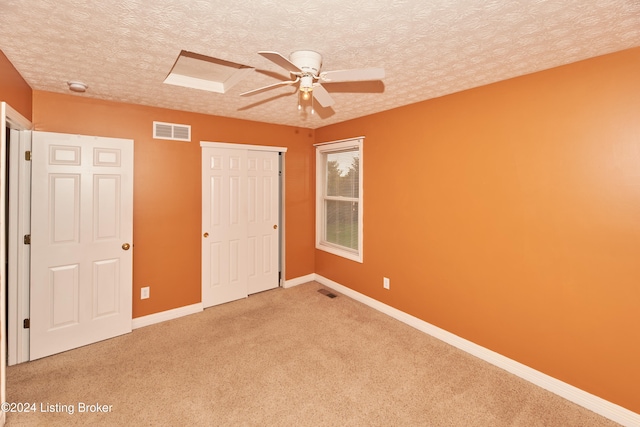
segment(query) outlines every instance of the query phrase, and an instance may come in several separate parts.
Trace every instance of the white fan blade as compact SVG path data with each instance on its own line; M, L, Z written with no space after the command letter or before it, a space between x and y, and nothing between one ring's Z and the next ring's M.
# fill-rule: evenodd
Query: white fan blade
M289 81L278 82L273 84L256 89L242 93L241 92L240 96L248 96L263 92L274 88L286 85L291 85L296 83L300 80L299 79L298 77L297 79Z
M383 68L369 68L365 69L356 69L320 72L319 81L328 83L335 82L343 82L364 81L381 80L386 76Z
M334 100L323 86L319 84L315 84L313 87L312 95L318 102L322 107L329 107L334 104Z
M285 69L291 73L302 73L302 70L279 53L271 51L259 51L258 53L267 59L273 62L277 65Z

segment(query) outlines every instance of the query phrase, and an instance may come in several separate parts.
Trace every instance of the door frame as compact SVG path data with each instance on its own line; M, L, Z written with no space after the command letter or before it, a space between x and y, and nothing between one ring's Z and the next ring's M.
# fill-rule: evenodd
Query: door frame
M8 198L8 234L7 238L8 254L8 274L7 279L8 303L8 366L29 361L30 357L29 349L30 329L24 328L23 321L30 318L30 245L24 244L24 236L30 235L31 207L31 162L25 159L25 153L31 150L31 131L19 131L12 128L11 132L8 163L9 167Z
M278 236L279 242L279 263L280 273L278 287L284 287L285 279L285 234L286 230L285 221L285 155L288 149L287 147L243 144L239 143L217 142L201 141L200 144L202 157L202 148L220 148L245 150L279 152L279 166L280 170L279 177L279 196L278 200L279 206L279 218L280 224ZM201 257L201 262L205 261Z
M9 105L5 102L0 102L0 179L2 183L0 186L0 265L5 266L7 259L7 253L6 248L8 242L6 232L7 210L6 197L8 189L7 183L5 178L7 170L7 158L6 156L8 145L6 128L21 131L31 130L32 123ZM7 347L12 348L15 344L10 342L7 338L8 329L6 323L7 307L15 301L7 301L5 296L7 291L7 279L3 266L0 275L0 388L0 399L2 403L6 402L6 377ZM5 413L3 410L0 415L0 425L4 425L5 419ZM17 308L17 300L16 305L12 308ZM13 209L10 203L9 208ZM9 270L13 267L9 265Z

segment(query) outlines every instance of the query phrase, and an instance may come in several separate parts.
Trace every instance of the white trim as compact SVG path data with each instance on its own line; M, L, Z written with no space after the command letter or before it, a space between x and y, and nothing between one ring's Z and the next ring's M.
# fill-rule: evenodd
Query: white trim
M30 245L25 245L23 241L24 235L30 234L31 216L31 162L25 160L25 151L31 151L31 139L32 131L11 129L10 133L9 168L8 233L8 272L7 279L8 301L8 329L7 333L8 345L8 366L29 361L30 357L29 347L30 335L30 330L23 328L23 320L30 318Z
M7 260L8 273L5 284L7 295L7 322L5 326L6 340L3 344L7 345L7 354L9 366L29 360L29 329L23 329L22 320L29 317L29 256L30 248L22 243L22 234L30 234L30 164L23 158L22 150L31 150L31 133L32 123L6 102L2 102L0 109L5 122L0 127L3 133L2 138L6 148L7 141L4 131L5 127L11 128L13 135L7 143L11 145L9 161L9 172L12 176L7 187L5 183L5 190L9 190L9 197L7 210L8 214L6 220L9 226L7 240L8 247ZM15 138L15 131L19 131L19 137ZM4 288L1 294L5 295Z
M340 140L324 142L313 144L316 147L331 144L340 143L348 141L359 140L359 139L364 140L365 137L363 136L358 136L356 137L348 138Z
M6 135L7 117L6 110L8 106L4 101L0 105L0 174L2 185L0 185L0 269L0 309L0 401L3 405L6 401L6 376L7 354L7 326L6 322L7 306L6 298L7 288L7 281L5 265L7 260L6 246L7 240L6 231L6 200L5 195L7 190L6 175L6 154L7 144Z
M481 346L376 300L337 283L320 275L316 275L316 281L370 307L375 309L421 331L494 365L585 408L627 427L640 426L640 415L620 406L543 373Z
M279 166L280 170L279 183L279 198L278 202L280 207L279 212L279 218L280 230L278 238L279 238L279 258L280 278L277 286L284 287L285 283L286 257L286 249L285 245L286 241L286 223L285 194L285 180L286 182L285 169L286 154L284 151L279 157Z
M356 262L363 263L364 217L364 137L357 138L317 144L313 144L316 148L316 172L315 176L316 186L316 204L315 221L316 225L315 234L315 248ZM359 158L359 173L358 182L359 186L358 205L358 249L354 250L324 240L325 233L326 221L324 209L326 197L325 193L326 185L326 155L332 153L351 149L357 149ZM337 198L342 199L350 200L347 198Z
M5 102L1 103L2 114L4 115L6 122L3 127L3 130L5 126L13 129L22 130L30 130L32 127L32 123L18 112Z
M158 323L179 318L185 316L201 312L203 311L203 307L202 302L190 305L181 307L136 318L132 319L132 329L136 329Z
M316 280L316 275L312 273L312 274L307 275L292 279L286 280L283 287L285 288L289 288L300 285L306 283L311 282Z
M2 177L2 185L0 185L0 265L2 269L0 273L0 403L6 403L6 383L7 349L8 342L7 337L7 279L6 275L7 269L5 268L7 260L7 237L6 226L8 218L7 213L7 203L6 196L8 189L7 183L5 179L7 170L6 153L7 148L6 129L8 127L12 129L25 130L31 128L31 122L5 102L0 102L0 177ZM5 425L5 414L0 415L0 425Z
M237 143L217 142L213 142L201 141L200 144L201 147L216 148L238 149L249 150L262 151L266 151L287 152L287 147L268 146L258 145L254 145Z

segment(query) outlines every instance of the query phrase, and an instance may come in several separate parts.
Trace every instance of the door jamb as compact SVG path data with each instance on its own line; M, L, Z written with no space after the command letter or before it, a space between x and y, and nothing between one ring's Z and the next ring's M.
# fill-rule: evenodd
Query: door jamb
M9 185L4 184L4 190L8 192L8 233L6 237L8 246L8 274L6 283L8 299L6 305L8 312L8 321L6 333L7 345L8 366L28 361L29 357L28 348L29 343L28 330L24 330L22 320L29 317L28 307L29 279L29 268L28 247L26 251L19 233L28 234L30 222L30 174L29 165L21 160L20 153L23 149L30 150L30 131L32 123L5 103L4 109L6 120L6 128L20 132L17 140L10 139L7 143L11 145L8 159L10 178ZM7 147L3 146L2 152L6 153Z
M8 273L7 277L8 301L8 366L30 361L29 346L30 330L24 327L24 320L30 318L30 246L25 241L25 236L30 235L31 207L31 165L25 156L26 152L31 151L31 131L20 131L11 129L11 135L9 152L8 213Z
M2 183L0 186L0 264L3 270L7 259L6 246L7 248L6 221L6 194L7 190L6 173L6 153L8 141L6 129L27 130L32 129L32 123L5 102L0 102L0 179ZM6 377L7 347L9 343L7 339L7 332L6 317L8 305L5 297L7 290L7 278L4 270L0 274L0 400L2 403L6 402ZM5 412L0 413L0 425L4 425L5 421Z

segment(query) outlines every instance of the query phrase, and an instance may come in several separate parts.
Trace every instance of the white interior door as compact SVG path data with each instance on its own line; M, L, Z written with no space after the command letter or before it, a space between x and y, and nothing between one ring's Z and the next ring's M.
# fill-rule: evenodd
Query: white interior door
M30 359L32 360L130 332L132 319L132 265L133 141L129 140L38 132L33 132L32 145L32 178Z
M246 270L247 262L247 205L246 201L247 189L247 150L217 148L202 148L202 171L203 175L202 190L202 228L203 232L202 243L202 306L207 307L243 298L248 295Z
M280 210L279 177L279 151L252 149L258 146L245 146L238 144L202 143L202 300L204 308L246 297L250 294L277 287L279 283L280 240L279 219Z
M248 155L248 205L248 293L251 294L275 288L279 283L279 185L279 153L270 151L261 151L249 150Z

